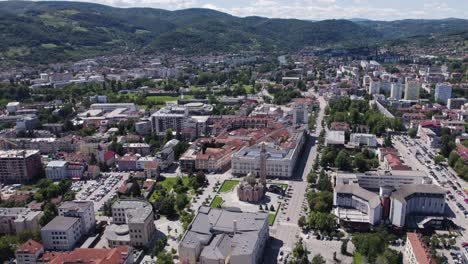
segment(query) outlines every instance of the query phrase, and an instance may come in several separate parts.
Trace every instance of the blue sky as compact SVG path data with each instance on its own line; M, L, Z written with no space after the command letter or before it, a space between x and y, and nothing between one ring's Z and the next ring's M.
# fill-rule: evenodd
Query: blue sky
M424 18L437 19L451 17L463 18L468 19L468 0L431 1L415 0L288 0L237 0L233 1L227 0L95 0L91 2L100 3L117 7L152 7L173 10L186 8L199 7L214 9L238 16L250 16L254 15L267 17L284 18L292 18L318 20L337 18L365 18L377 20L393 20L411 18Z

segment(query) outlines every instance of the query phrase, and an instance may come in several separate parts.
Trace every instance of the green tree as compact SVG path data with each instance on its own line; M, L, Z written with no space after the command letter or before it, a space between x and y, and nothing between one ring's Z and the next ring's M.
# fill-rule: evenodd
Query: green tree
M353 166L360 172L364 172L368 170L369 168L365 155L361 152L361 153L356 154L353 161Z
M411 138L415 138L417 134L417 129L415 128L411 128L408 130L408 134Z
M322 169L319 175L319 177L317 185L317 189L321 191L332 191L332 185L330 179L326 174L323 169Z
M157 255L157 259L156 264L172 264L174 263L172 254L169 252L163 252L165 251L161 252Z
M168 128L165 132L164 138L164 142L167 142L171 140L172 138L173 140L173 130L169 128L169 130Z
M334 163L336 167L340 170L344 171L348 171L349 170L351 166L351 162L349 154L345 150L341 150L335 159Z
M435 164L439 164L445 161L445 159L442 155L438 155L434 157L434 160Z
M460 157L455 151L452 151L449 156L448 158L448 162L449 166L454 167L456 162L457 162Z
M178 210L182 210L186 207L189 202L189 200L186 194L185 193L181 193L176 195L175 204Z
M307 178L307 182L311 184L316 184L317 182L318 177L316 173L312 170L308 173Z
M324 258L319 254L315 255L314 256L312 259L311 264L325 264L326 262Z

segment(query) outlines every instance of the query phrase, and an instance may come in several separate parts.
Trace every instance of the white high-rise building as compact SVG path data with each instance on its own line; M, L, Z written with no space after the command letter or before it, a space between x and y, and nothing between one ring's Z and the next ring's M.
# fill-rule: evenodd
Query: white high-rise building
M368 89L370 95L377 94L381 93L380 92L380 81L378 80L371 80L369 87L369 91Z
M400 100L402 97L403 90L402 88L402 84L400 83L393 83L391 84L390 93L390 97L391 99Z
M442 102L445 104L447 104L448 99L451 98L452 92L452 85L451 85L447 83L438 83L435 88L435 98L436 102Z

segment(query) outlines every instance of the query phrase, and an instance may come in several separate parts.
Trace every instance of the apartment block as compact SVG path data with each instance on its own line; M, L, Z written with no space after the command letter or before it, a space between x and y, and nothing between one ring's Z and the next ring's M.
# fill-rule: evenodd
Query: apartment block
M9 184L18 183L26 183L39 175L42 169L42 165L41 158L40 154L38 150L0 150L0 183L5 183Z

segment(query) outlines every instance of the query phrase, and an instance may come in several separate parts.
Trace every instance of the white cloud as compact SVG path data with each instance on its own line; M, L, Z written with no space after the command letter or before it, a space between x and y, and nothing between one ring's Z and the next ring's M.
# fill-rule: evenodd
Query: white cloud
M468 8L462 3L466 0L454 1L438 1L408 0L408 2L395 0L395 3L391 4L383 0L355 0L347 1L327 0L259 0L255 1L243 0L230 1L210 0L94 0L93 2L119 7L152 7L173 10L197 7L209 8L232 14L238 16L260 16L280 18L290 18L320 20L324 19L351 18L366 18L380 20L392 20L408 18L438 18L453 17L468 18Z

